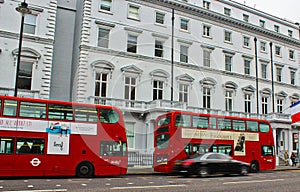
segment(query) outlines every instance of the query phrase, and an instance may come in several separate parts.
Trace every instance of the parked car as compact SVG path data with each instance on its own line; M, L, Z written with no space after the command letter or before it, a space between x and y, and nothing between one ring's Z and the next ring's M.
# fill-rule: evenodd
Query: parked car
M173 171L175 174L187 176L192 175L199 175L202 177L204 177L211 174L234 174L247 175L250 167L249 164L241 161L234 160L229 156L225 154L219 153L210 152L208 153L198 154L194 155L187 159L181 160L177 160L173 168Z

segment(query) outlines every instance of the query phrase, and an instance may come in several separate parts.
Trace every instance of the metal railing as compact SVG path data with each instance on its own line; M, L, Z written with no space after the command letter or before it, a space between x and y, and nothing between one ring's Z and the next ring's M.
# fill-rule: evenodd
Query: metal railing
M270 113L266 114L248 113L243 112L239 111L225 111L218 109L210 109L192 106L188 106L187 103L176 101L163 100L145 101L141 101L121 99L109 98L90 96L88 102L97 104L112 105L119 107L123 111L135 111L144 113L150 110L157 109L161 109L162 111L171 110L177 110L190 111L200 113L214 114L224 116L233 116L251 118L255 118L271 120L279 120L289 122L291 121L289 113Z
M145 154L137 153L128 153L128 165L129 167L146 166L151 166L152 168L153 162L153 154L148 154L150 153Z

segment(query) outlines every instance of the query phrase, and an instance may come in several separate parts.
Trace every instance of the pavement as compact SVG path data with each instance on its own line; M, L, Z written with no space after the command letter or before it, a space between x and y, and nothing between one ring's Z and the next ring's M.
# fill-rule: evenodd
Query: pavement
M159 174L160 173L154 172L153 167L149 166L137 166L135 167L128 167L127 173L128 175L141 174L157 174L155 173ZM300 170L300 165L294 166L284 166L280 165L278 166L273 170L276 171L281 171L296 170Z

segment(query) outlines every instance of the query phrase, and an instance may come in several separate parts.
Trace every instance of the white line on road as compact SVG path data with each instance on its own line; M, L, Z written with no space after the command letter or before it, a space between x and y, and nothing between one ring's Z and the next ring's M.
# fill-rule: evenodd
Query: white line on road
M31 191L26 190L14 191L3 191L6 192L65 192L68 190L66 189L52 189L54 190L51 189L49 190L29 190Z
M114 187L109 189L113 190L117 190L132 189L139 189L154 188L161 188L176 187L182 187L187 186L183 184L181 185L165 185L149 186L138 186L122 187Z
M226 182L222 183L225 185L232 184L240 184L255 183L270 182L275 182L285 180L283 179L274 179L270 180L257 180L245 181L231 182Z

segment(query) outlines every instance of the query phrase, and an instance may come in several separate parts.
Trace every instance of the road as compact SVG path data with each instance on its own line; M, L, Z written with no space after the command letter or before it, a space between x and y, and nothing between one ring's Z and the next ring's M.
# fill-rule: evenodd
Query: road
M53 192L51 191L62 192L68 191L75 192L84 191L88 192L105 191L110 191L121 192L128 191L132 192L139 191L147 192L151 191L168 192L194 192L198 191L207 192L222 192L226 191L231 192L251 192L255 191L260 192L283 192L287 191L291 192L295 191L299 191L300 187L299 176L300 178L300 170L290 170L288 171L273 171L256 173L245 176L211 176L206 178L192 177L187 178L175 176L158 174L150 175L128 175L120 177L90 178L86 179L76 178L45 178L39 179L35 178L27 179L22 178L16 179L4 179L0 180L0 191Z

